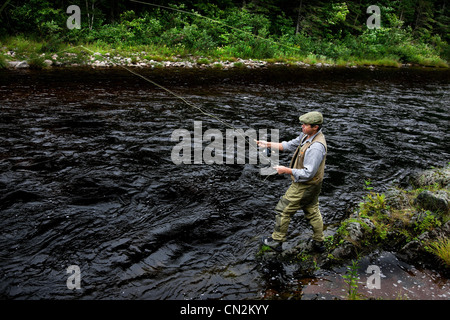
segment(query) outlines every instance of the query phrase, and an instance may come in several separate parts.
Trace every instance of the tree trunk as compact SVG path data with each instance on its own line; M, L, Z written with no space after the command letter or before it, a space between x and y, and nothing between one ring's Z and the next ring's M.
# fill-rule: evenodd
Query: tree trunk
M86 6L88 21L88 26L91 31L93 29L94 17L94 10L95 0L92 0L92 6L91 4L92 11L90 15L89 10L89 5L88 0L86 0Z
M92 0L92 15L91 19L90 28L92 30L94 22L94 8L95 0Z
M300 2L299 6L297 19L296 30L295 34L297 35L299 33L300 29L301 14L302 4L302 0L300 0Z

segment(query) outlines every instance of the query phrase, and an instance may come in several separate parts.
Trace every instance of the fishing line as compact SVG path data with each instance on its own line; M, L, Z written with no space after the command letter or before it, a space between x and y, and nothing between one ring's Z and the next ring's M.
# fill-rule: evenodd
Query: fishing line
M215 115L207 112L205 111L200 107L190 102L183 97L179 95L167 88L142 75L124 66L120 65L120 67L141 78L164 90L179 99L183 101L187 105L196 109L203 114L210 117L215 119L222 123L224 125L235 130L237 130L235 127L222 120L222 119Z
M200 107L192 103L183 97L169 89L144 76L140 74L121 64L118 64L118 66L135 75L148 82L165 91L174 96L182 101L187 105L196 109L203 114L217 120L224 125L235 130L237 130L235 127L222 120L222 119L215 115L207 112L205 111ZM81 45L80 47L94 54L95 52ZM114 60L114 58L111 59Z
M250 143L249 139L244 135L234 126L228 123L217 116L204 110L200 107L189 101L183 97L169 89L142 75L127 67L119 63L117 65L127 71L154 85L170 94L179 99L187 105L197 110L201 113L207 116L217 120L225 126L232 129L243 138L249 144L249 148L253 148L257 153L259 148L254 147L252 143ZM94 54L96 53L92 50L83 46L82 44L78 46L70 49L82 48ZM264 180L265 181L268 176L275 174L276 172L267 176ZM116 59L110 57L111 61ZM67 50L63 50L59 52L69 51ZM103 58L103 54L99 54L102 56Z
M135 75L159 88L163 90L184 102L187 105L197 110L201 113L205 115L218 121L225 126L232 129L243 138L248 143L249 147L253 149L258 153L258 149L248 140L246 136L241 133L236 127L228 123L217 116L204 110L200 107L189 101L183 97L167 88L119 63L117 65L127 71ZM129 1L150 6L161 8L166 10L170 10L190 15L208 20L208 21L223 25L231 29L236 30L243 33L267 42L284 47L291 49L300 50L297 48L293 47L283 44L277 42L254 34L250 32L227 24L221 21L217 20L207 17L195 12L189 12L185 10L155 4L136 0L129 0ZM81 45L77 46L84 49L94 54L96 53L90 49ZM276 174L276 170L273 174L268 174L264 181L271 175ZM269 154L271 153L267 151ZM275 153L274 151L271 152Z

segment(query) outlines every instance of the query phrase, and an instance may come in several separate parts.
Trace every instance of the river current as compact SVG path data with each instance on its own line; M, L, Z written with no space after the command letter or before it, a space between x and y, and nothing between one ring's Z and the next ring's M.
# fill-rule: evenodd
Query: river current
M170 140L174 130L183 129L193 132L195 121L201 121L204 130L217 129L225 134L226 126L216 118L208 116L165 91L122 69L54 69L39 71L0 71L0 297L10 299L259 299L271 296L314 298L339 298L339 294L323 293L317 279L306 281L295 277L295 265L283 264L283 271L265 272L257 258L261 236L271 233L274 221L274 207L289 185L289 176L264 176L260 174L261 164L174 164L170 155L177 142ZM449 71L429 69L274 68L260 70L135 69L139 72L236 128L278 130L280 141L294 139L300 132L299 115L312 110L322 111L325 119L323 129L329 148L325 178L320 201L327 236L335 231L332 226L348 216L364 194L364 181L371 180L375 191L383 191L391 184L404 182L412 172L446 164L450 161L450 121ZM300 211L292 220L286 247L291 247L311 236L311 229ZM81 283L80 289L69 290L67 267L79 266ZM326 283L343 282L338 271L322 271ZM437 299L449 291L449 280L439 279ZM280 164L288 165L292 153L280 153ZM401 265L392 254L386 253L392 265ZM419 272L436 278L432 271Z

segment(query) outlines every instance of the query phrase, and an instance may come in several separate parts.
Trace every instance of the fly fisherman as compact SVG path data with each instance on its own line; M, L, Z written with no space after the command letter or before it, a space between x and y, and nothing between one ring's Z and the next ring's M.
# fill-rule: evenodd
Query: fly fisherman
M327 146L324 134L321 129L323 122L323 117L320 112L315 111L304 114L299 118L302 125L302 132L300 136L288 142L284 141L281 143L262 141L257 141L257 146L289 151L295 151L289 167L277 166L275 168L278 174L290 174L293 182L281 198L275 208L276 213L274 230L271 236L262 238L262 243L272 248L277 251L281 251L283 242L286 241L287 233L291 217L300 209L304 210L305 215L312 227L313 231L312 241L314 250L321 252L325 252L322 217L319 208L319 196L324 175L325 161L327 150Z

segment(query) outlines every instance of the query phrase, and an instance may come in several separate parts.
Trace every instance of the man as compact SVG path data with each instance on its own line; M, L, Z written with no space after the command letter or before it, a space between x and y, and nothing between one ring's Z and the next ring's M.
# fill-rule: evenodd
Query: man
M303 210L313 229L313 235L312 240L314 249L320 252L325 252L323 230L323 223L321 214L319 208L319 196L323 180L327 147L326 141L321 129L323 122L323 117L320 112L314 111L304 114L299 118L302 125L302 134L298 137L288 142L277 143L264 141L258 141L258 146L290 151L296 150L289 167L279 166L275 167L278 174L290 174L292 179L292 184L281 198L275 208L276 215L274 231L270 237L264 237L262 240L263 244L268 246L277 251L281 251L282 247L282 243L286 240L289 223L291 218L299 209Z

